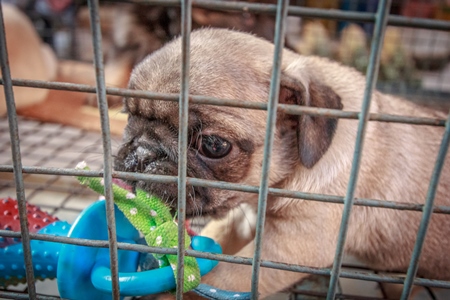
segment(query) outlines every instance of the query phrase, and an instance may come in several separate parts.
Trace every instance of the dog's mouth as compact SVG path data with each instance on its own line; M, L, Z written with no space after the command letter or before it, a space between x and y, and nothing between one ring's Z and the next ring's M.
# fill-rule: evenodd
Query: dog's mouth
M217 192L208 188L199 186L192 186L188 184L186 187L186 218L205 217L219 218L224 216L232 208L228 207L231 202L225 201L218 201L216 196ZM172 215L176 217L178 204L178 187L176 182L162 182L142 180L118 180L117 183L134 193L139 189L157 197L170 208ZM176 175L177 169L175 164L166 161L156 160L154 165L144 162L140 163L135 156L136 151L132 151L129 149L123 149L118 155L115 161L115 171L134 172L145 174ZM191 173L187 175L197 178L205 178L203 174L196 174L192 168Z
M113 178L112 180L113 184L115 184L120 187L127 190L127 191L135 193L136 191L136 189L134 185L131 185L126 182L122 180L117 178Z
M113 178L112 180L113 184L114 184L131 192L134 193L136 192L136 183L134 182L130 184L122 180L117 178ZM185 226L185 227L187 231L190 236L194 236L198 233L194 231L191 226L191 218L195 216L193 215L186 215ZM170 207L170 210L173 216L177 215L176 214L176 208Z
M199 205L190 203L196 200L193 199L200 199L201 195L197 192L193 191L190 195L188 194L186 199L187 203L186 215L186 219L192 219L198 217L207 217L216 218L225 216L230 209L231 208L227 206L211 207L203 207L199 210L193 209ZM126 189L131 192L136 193L137 188L141 188L138 181L126 181L119 179L114 178L113 182L121 187ZM164 198L148 190L149 193L153 194L161 199L170 209L171 214L176 217L177 211L177 203L176 199L168 200L164 201ZM193 192L196 195L192 195Z

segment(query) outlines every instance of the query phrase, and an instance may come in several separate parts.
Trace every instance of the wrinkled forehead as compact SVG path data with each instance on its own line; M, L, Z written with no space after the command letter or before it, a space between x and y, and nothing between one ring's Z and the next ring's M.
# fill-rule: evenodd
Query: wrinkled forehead
M167 72L157 77L153 77L149 80L140 77L139 80L130 82L130 87L134 89L154 91L160 93L171 93L175 97L176 101L169 101L138 98L129 98L125 99L125 109L132 115L136 115L151 120L158 120L171 125L174 129L179 127L179 106L178 102L180 91L180 83L179 72L174 75ZM206 130L212 128L216 131L240 132L241 136L233 138L250 138L253 133L248 131L248 137L244 129L238 130L233 130L237 127L241 128L244 124L248 125L251 122L255 122L255 126L259 126L259 124L264 124L266 118L265 111L253 111L254 114L252 120L246 118L242 108L238 108L201 104L196 104L191 101L189 107L188 125L190 129ZM261 84L261 87L257 88L253 85L249 86L246 91L235 86L234 80L225 81L226 76L220 77L220 80L211 80L211 76L200 76L195 75L190 77L190 94L213 97L220 99L234 99L237 101L267 101L268 90L268 85ZM249 129L254 127L248 126Z
M248 43L239 34L227 31L205 31L193 33L191 41L189 81L189 94L240 101L267 102L272 62L272 54L269 43L260 41ZM181 86L181 45L179 40L175 40L149 56L136 66L130 79L129 88L160 93L168 93L179 95ZM125 108L129 113L167 121L173 124L178 124L178 102L172 102L157 100L148 100L136 98L127 98L125 102ZM242 113L236 112L233 116L225 117L226 112L240 111L237 109L227 108L208 105L198 105L190 103L190 109L189 124L195 124L202 120L209 120L218 124L223 121L231 120L238 123L242 118ZM211 36L220 32L221 36ZM246 34L245 38L250 38Z
M245 127L248 131L248 137L254 136L254 128L264 126L267 116L265 110L257 110L245 109L238 107L229 107L212 105L198 104L189 104L188 125L189 129L200 131L207 131L211 129L215 131L224 131L235 132L235 129ZM176 130L179 126L179 107L178 102L172 102L160 100L137 99L133 98L126 101L130 115L136 116L148 120L157 120L169 125ZM245 136L245 129L239 131ZM251 113L251 117L247 116Z

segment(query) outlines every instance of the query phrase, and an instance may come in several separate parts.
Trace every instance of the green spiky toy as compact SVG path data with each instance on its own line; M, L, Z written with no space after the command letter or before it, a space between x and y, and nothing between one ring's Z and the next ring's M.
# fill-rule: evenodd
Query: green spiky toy
M114 184L112 187L115 204L124 214L133 226L143 234L148 245L156 247L177 248L178 242L178 226L169 209L161 200L154 196L149 194L142 190L138 189L135 194ZM195 288L200 282L200 271L196 260L192 257L185 257L184 268L184 284L183 291L186 292ZM99 178L78 176L78 180L83 184L100 194L104 195L104 186L103 179ZM159 261L160 267L164 267L170 265L176 277L177 263L177 255L154 255ZM85 162L81 162L76 167L77 169L90 170ZM188 248L191 242L190 238L185 229L185 247Z

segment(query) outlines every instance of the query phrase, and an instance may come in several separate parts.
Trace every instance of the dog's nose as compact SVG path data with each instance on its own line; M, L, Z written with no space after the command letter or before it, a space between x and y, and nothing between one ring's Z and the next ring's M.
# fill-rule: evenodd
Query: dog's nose
M124 161L124 166L127 171L140 172L148 171L147 168L153 164L155 164L157 157L156 153L150 149L144 146L138 146L135 150L128 152Z
M147 170L147 168L152 166L153 163L153 165L157 164L155 162L157 158L157 154L153 151L149 149L144 146L138 146L136 149L135 153L136 157L137 169L138 172L150 171L152 170Z
M139 161L142 161L148 159L156 158L156 154L154 152L147 148L142 146L138 146L136 150L136 154Z

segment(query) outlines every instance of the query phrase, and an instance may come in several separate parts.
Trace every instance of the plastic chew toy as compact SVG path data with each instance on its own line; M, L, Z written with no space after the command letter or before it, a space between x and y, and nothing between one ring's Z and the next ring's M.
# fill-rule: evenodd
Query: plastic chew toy
M158 198L138 189L133 193L128 189L123 188L117 184L113 184L112 186L115 203L134 227L144 234L145 240L149 246L177 247L178 226L171 214L169 208ZM198 266L202 260L186 256L184 262L184 282L183 291L188 291L193 289L196 293L208 299L221 300L232 299L243 300L247 300L251 298L251 293L238 293L231 291L222 290L205 284L200 284L200 277L207 273L202 272L202 267ZM158 259L159 266L166 270L170 265L170 270L173 270L172 278L171 282L174 282L177 268L177 259L175 255L154 256ZM104 185L102 179L89 177L78 177L78 180L100 194L104 193ZM185 231L185 248L189 247L189 243L196 250L206 251L196 247L200 237L193 237L192 242L186 230ZM205 242L209 243L212 247L209 252L221 253L221 247L211 239L203 237ZM84 161L77 165L76 169L90 170ZM218 262L208 261L212 266L209 270L213 268ZM150 283L146 281L142 281L143 286ZM162 282L169 281L169 278L165 278ZM164 288L163 291L169 290L169 288ZM111 276L109 271L106 276ZM171 289L175 288L171 284ZM111 284L106 287L110 288Z
M111 299L111 272L109 266L109 249L35 240L31 240L31 245L34 271L37 279L57 278L59 293L62 298L75 299ZM108 240L105 206L104 199L94 203L83 211L72 226L66 222L57 219L41 211L38 207L27 204L27 209L30 232L34 232L76 238L103 240ZM174 289L176 285L172 268L169 266L137 273L141 261L146 260L146 255L133 251L119 250L118 255L120 290L121 296L138 296L158 293ZM20 240L0 237L0 287L25 282L25 271L22 246ZM15 231L19 230L19 221L16 201L10 198L0 199L0 228ZM120 210L116 208L115 213L118 242L141 243L139 233ZM191 241L191 247L196 250L214 253L221 253L221 247L211 239L199 236L194 236ZM201 276L206 274L217 265L217 261L198 258L197 261Z
M138 189L134 193L113 183L112 188L115 204L123 213L133 226L143 234L147 245L157 247L177 248L178 242L178 226L168 207L158 198L142 190ZM184 282L183 291L187 292L198 286L200 282L200 271L197 262L195 258L186 256L184 262ZM103 179L91 177L77 177L80 182L100 194L104 194L104 186ZM158 255L159 267L165 267L170 266L176 278L177 264L177 255ZM190 246L191 242L190 238L185 229L184 232L186 249ZM77 169L90 170L85 162L80 162L76 167Z

